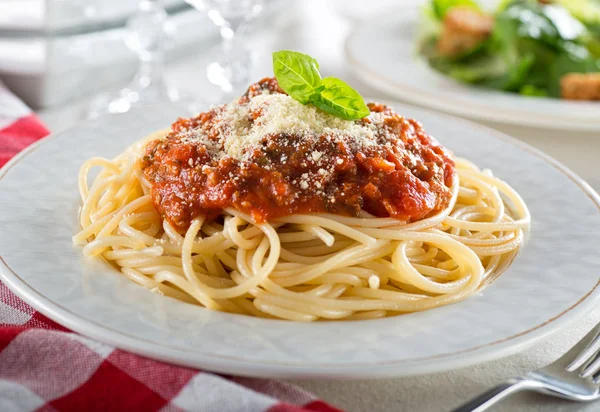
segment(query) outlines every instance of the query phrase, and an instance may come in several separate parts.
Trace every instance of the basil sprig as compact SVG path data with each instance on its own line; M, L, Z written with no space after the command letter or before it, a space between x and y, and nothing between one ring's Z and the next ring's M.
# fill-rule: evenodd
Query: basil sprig
M370 111L359 93L342 80L333 77L321 78L317 61L310 56L298 52L284 51L273 52L273 70L280 87L292 98L303 104L311 104L328 113L346 120L354 120L363 118L369 115Z

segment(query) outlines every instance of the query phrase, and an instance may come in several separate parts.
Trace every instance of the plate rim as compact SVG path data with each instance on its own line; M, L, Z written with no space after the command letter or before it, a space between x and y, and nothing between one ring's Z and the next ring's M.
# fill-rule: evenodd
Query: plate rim
M513 110L486 105L482 106L461 98L457 95L451 100L422 90L414 87L409 83L400 83L395 80L376 71L363 62L353 53L351 45L359 30L373 20L375 21L384 16L389 17L392 8L386 12L382 12L370 18L354 24L344 43L344 55L352 72L362 81L381 92L396 99L403 99L408 104L421 105L425 108L467 118L513 125L535 127L546 129L556 128L566 131L586 131L591 132L600 131L600 123L593 120L574 117L563 117L558 120L555 116L528 112L524 114L521 110ZM460 108L467 106L466 110ZM460 104L455 103L460 100ZM570 102L576 104L579 102Z
M563 328L591 311L600 299L600 277L595 286L564 311L529 329L504 338L458 351L422 357L382 362L367 362L339 364L292 363L273 361L254 361L225 355L186 351L143 339L85 318L53 301L35 289L10 268L0 254L0 278L10 290L42 314L73 331L137 354L177 364L245 376L286 378L355 379L411 376L444 371L486 362L513 354L533 345L545 337ZM528 144L499 131L465 119L427 109L415 107L420 111L470 127L492 135L508 144L516 146L538 157L563 174L590 198L600 213L600 195L576 174L557 160ZM83 125L79 124L52 134L39 140L15 156L0 169L0 180L12 168L38 147ZM408 104L387 99L377 99L383 104L411 106ZM190 353L193 357L181 357ZM439 360L444 360L440 367Z

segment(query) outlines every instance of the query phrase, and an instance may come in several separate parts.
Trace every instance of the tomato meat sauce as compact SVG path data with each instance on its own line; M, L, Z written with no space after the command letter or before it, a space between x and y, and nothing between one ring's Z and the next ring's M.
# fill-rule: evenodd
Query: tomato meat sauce
M426 133L418 122L398 115L385 105L369 103L371 115L348 125L371 131L372 136L362 144L356 144L356 133L345 135L343 130L324 128L320 133L292 130L265 134L245 147L241 140L242 154L231 155L231 141L244 136L234 136L235 128L223 114L228 109L226 104L192 118L176 120L166 138L150 142L140 163L144 174L152 186L151 193L154 207L174 228L184 231L197 216L216 218L225 208L233 208L249 215L257 223L292 214L328 213L349 216L361 216L366 212L377 217L391 217L410 222L429 217L447 207L451 199L455 170L451 154ZM248 132L254 127L266 127L263 108L243 110L255 99L271 95L285 95L273 78L266 78L254 85L235 103ZM318 112L317 117L330 115Z

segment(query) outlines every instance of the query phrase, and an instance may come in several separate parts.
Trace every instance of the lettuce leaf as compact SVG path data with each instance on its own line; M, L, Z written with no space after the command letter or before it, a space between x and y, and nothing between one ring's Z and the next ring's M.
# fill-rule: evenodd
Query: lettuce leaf
M447 12L453 8L458 6L467 7L473 8L480 11L480 8L476 1L472 0L431 0L430 6L434 16L439 20L443 20L443 19Z

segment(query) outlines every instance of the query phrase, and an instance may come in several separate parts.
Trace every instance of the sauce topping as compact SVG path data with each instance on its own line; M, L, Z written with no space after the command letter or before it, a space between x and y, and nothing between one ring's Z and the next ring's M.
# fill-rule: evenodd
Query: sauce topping
M152 186L151 193L155 209L176 228L185 231L193 218L204 214L210 219L219 215L223 209L231 207L248 214L258 223L289 214L328 213L357 217L362 210L378 217L393 217L406 221L416 221L437 213L449 204L455 165L449 152L428 135L417 121L403 118L384 105L372 103L367 105L372 113L366 118L355 121L343 120L320 111L313 106L300 104L285 94L274 79L266 78L251 86L243 97L232 103L216 107L193 118L177 120L166 138L148 143L141 167Z

